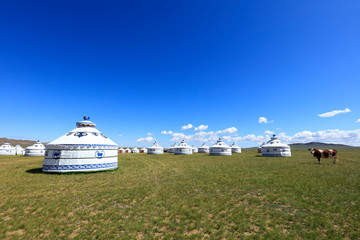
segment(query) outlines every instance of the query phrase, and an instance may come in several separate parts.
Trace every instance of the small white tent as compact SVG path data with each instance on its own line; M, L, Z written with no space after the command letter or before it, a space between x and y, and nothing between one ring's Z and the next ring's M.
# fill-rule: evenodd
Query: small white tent
M261 152L262 150L262 156L265 157L291 157L291 151L290 146L286 144L281 142L274 134L273 136L266 144L262 145Z
M175 147L175 155L190 155L192 154L192 150L191 146L189 146L183 139L179 145Z
M140 153L147 153L147 149L146 148L142 148L140 151Z
M194 144L192 147L192 152L194 153L198 153L198 149Z
M234 141L233 144L230 146L231 148L232 153L241 153L241 149Z
M34 145L30 146L28 146L25 150L25 156L44 156L45 154L46 149L44 145L38 141Z
M206 145L205 142L198 148L198 153L209 153L209 146Z
M262 153L262 150L261 149L264 144L265 146L265 142L263 142L262 145L261 144L258 148L258 153Z
M125 151L122 147L121 147L118 152L121 154L126 152Z
M23 149L18 143L15 147L16 153L16 155L24 155L25 153L24 147Z
M88 172L109 170L116 169L118 165L118 146L111 140L95 128L96 124L90 121L89 117L85 116L84 120L76 123L77 128L71 131L46 145L47 149L43 165L43 172Z
M133 153L139 153L139 149L135 147L130 151Z
M147 154L163 154L163 147L162 147L155 141L152 146L151 146L147 149L147 151L148 149Z
M10 143L7 142L5 143L4 144L0 146L0 155L16 155L16 151L15 147L11 146Z
M125 153L131 153L131 152L130 148L126 148L125 151Z
M175 151L176 144L174 142L174 144L170 146L167 150L168 153L174 153Z
M210 147L210 155L216 155L214 156L221 155L232 155L231 148L231 147L226 144L219 138L219 140L217 140L217 143Z

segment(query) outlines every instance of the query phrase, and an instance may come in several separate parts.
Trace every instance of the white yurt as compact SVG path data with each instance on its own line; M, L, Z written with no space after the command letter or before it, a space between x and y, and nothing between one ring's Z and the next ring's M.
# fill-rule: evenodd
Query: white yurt
M121 147L118 152L121 153L125 153L125 150Z
M176 143L174 143L174 144L170 146L167 150L168 153L174 153L175 151Z
M147 153L147 149L146 148L142 148L140 151L140 153Z
M222 155L232 155L231 147L226 144L219 138L219 140L217 140L217 143L210 147L210 155L217 155L215 156Z
M133 153L139 153L139 149L135 147L130 151Z
M192 147L187 144L183 139L179 145L175 147L175 152L174 150L175 155L190 155L194 152L192 152Z
M241 153L241 149L234 141L233 144L230 146L231 148L232 153Z
M267 143L263 142L258 148L258 153L261 153L262 152L261 148L263 148L261 147Z
M25 156L44 156L45 154L46 149L44 145L38 141L34 145L30 146L28 146L25 150Z
M162 147L155 141L152 146L151 145L148 149L147 147L147 154L163 154L163 147Z
M198 153L198 149L194 144L192 147L192 152L194 153Z
M16 155L16 151L15 147L11 146L10 143L7 142L5 143L4 144L0 146L0 155Z
M131 152L130 148L126 148L125 151L125 153L131 153Z
M206 145L205 142L198 148L198 153L209 153L209 146Z
M25 153L24 147L23 149L18 143L15 147L16 155L24 155Z
M69 132L46 145L46 152L43 165L43 172L56 172L60 173L67 172L88 172L109 170L116 169L118 165L118 146L111 140L95 128L96 124L90 121L89 117L85 116L84 120L76 123L77 128Z
M261 149L263 158L264 157L291 157L291 151L290 146L286 144L281 142L274 134L273 136L266 144L262 145Z

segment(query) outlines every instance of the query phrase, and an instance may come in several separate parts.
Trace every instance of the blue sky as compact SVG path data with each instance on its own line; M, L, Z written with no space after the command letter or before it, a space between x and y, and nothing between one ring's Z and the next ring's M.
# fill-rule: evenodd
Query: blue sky
M342 143L360 146L360 43L360 1L123 1L10 1L0 4L0 70L1 98L0 137L28 139L50 141L73 129L77 121L87 114L97 124L97 128L121 146L149 146L154 138L165 147L184 138L192 144L199 145L206 140L210 143L217 137L223 137L228 141L236 141L242 147L256 146L274 132L286 142L298 142L317 141ZM325 118L318 115L337 110L343 111ZM194 131L200 125L209 126L205 130ZM189 124L195 127L186 130L180 128ZM258 123L260 117L266 118L267 122ZM169 130L174 134L160 134Z

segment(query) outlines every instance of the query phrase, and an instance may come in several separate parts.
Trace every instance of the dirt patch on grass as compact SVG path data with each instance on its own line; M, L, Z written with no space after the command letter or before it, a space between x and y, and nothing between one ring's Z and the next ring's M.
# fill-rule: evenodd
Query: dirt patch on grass
M10 231L6 233L7 236L11 236L18 235L20 236L24 234L25 232L25 230L23 229L18 229L20 230Z

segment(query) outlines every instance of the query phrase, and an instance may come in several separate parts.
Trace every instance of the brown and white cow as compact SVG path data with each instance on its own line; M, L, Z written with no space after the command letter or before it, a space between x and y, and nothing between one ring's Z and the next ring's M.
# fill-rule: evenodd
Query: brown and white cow
M318 159L318 163L320 164L320 159L323 158L328 158L332 157L333 159L333 163L336 164L337 162L337 150L333 149L328 149L330 150L324 149L326 150L318 149L310 148L312 149L308 149L314 157Z

